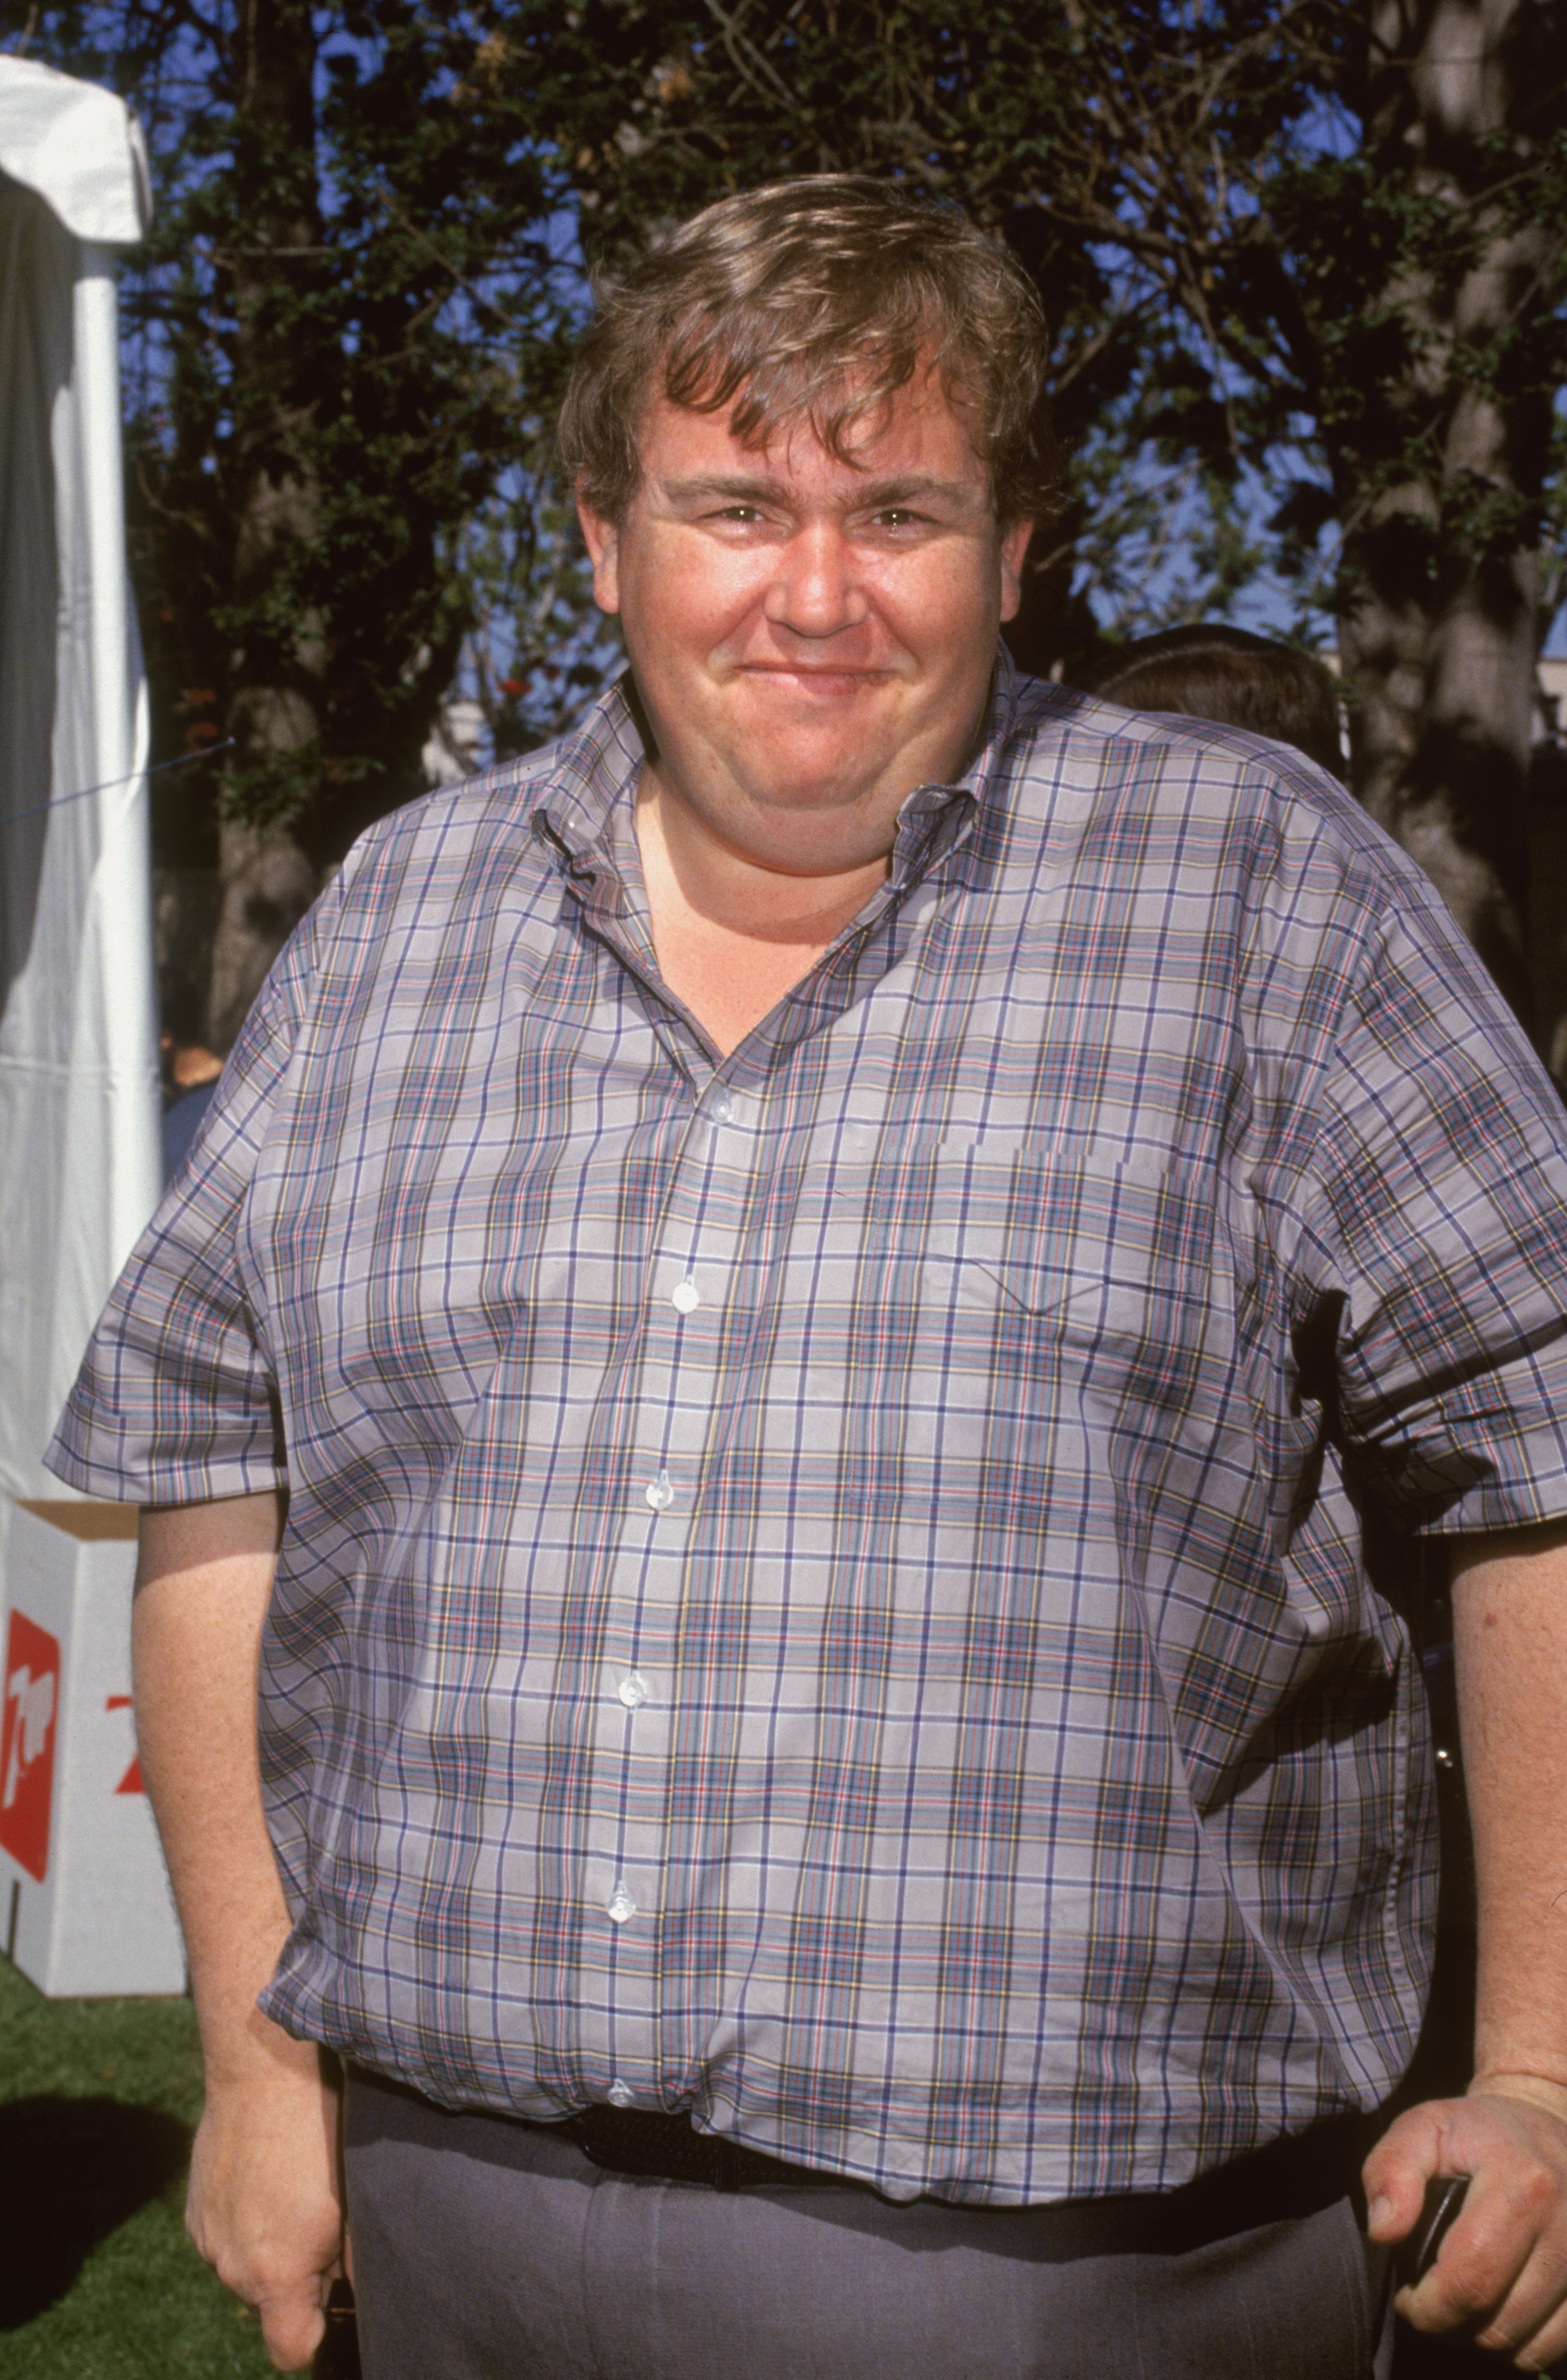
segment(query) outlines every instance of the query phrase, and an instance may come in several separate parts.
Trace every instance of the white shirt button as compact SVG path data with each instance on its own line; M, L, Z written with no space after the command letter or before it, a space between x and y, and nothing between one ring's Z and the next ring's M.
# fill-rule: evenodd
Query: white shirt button
M700 1305L700 1294L694 1281L687 1278L682 1280L671 1293L671 1303L677 1311L683 1314L690 1313Z
M721 1123L726 1123L732 1120L734 1112L734 1103L728 1093L721 1093L712 1103L711 1112L715 1120Z
M606 2095L609 2103L618 2107L629 2107L635 2103L635 2093L632 2087L617 2077L608 2087Z
M616 1925L624 1925L636 1912L636 1904L623 1879L618 1879L605 1905L607 1914Z
M666 1470L661 1470L654 1480L649 1483L645 1491L647 1503L656 1512L665 1511L672 1505L674 1496L674 1491Z
M646 1682L639 1672L634 1670L621 1680L617 1690L618 1697L626 1709L637 1710L648 1700L649 1688Z

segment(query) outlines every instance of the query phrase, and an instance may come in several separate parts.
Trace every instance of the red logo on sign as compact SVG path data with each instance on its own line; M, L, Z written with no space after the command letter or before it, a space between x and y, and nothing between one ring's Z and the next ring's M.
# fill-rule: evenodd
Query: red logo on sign
M143 1794L145 1791L138 1756L133 1756L131 1763L115 1790L116 1794ZM105 1703L105 1712L132 1708L132 1697L127 1694L108 1696Z
M44 1880L48 1863L54 1755L60 1659L58 1642L16 1610L10 1616L4 1676L4 1717L0 1730L0 1845L40 1883Z

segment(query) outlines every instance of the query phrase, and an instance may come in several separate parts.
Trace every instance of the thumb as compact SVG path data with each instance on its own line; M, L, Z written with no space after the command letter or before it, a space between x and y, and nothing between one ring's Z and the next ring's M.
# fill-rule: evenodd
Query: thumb
M324 2335L325 2322L320 2289L310 2286L262 2301L257 2306L264 2345L274 2366L283 2373L307 2371Z
M1427 2183L1442 2168L1442 2102L1410 2109L1397 2119L1364 2162L1362 2179L1367 2203L1367 2233L1373 2240L1384 2245L1403 2238L1415 2226L1420 2215Z

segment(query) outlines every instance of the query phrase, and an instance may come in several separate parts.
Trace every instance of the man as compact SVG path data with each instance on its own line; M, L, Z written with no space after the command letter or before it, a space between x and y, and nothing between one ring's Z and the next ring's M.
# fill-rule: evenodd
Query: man
M327 2046L347 2062L346 2196L370 2374L1364 2374L1381 2350L1383 2256L1356 2228L1350 2140L1393 2092L1416 2033L1429 1927L1432 1786L1406 1631L1367 1568L1374 1522L1458 1534L1488 1953L1475 2094L1402 2115L1366 2168L1373 2241L1406 2235L1433 2175L1471 2175L1467 2203L1406 2308L1430 2328L1469 2318L1527 2365L1566 2347L1567 2010L1558 1818L1560 1536L1533 1527L1567 1510L1561 1267L1567 1172L1549 1089L1437 905L1341 792L1298 758L1220 729L1179 732L1014 677L996 646L1050 472L1037 420L1042 340L1026 282L953 212L849 176L731 199L689 225L603 302L562 423L601 601L624 621L632 677L558 747L401 812L368 835L276 967L188 1167L116 1293L56 1443L63 1475L148 1504L137 1621L140 1736L188 1935L210 2084L191 2178L191 2229L288 2368L309 2356L341 2244Z

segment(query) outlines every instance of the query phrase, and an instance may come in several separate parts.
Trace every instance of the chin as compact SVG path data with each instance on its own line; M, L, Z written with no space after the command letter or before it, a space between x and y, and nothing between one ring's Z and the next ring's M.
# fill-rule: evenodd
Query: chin
M863 752L851 755L839 753L804 757L798 766L777 765L781 756L773 755L775 765L764 777L743 766L736 770L737 783L746 787L758 808L793 810L850 807L871 788L867 782Z

